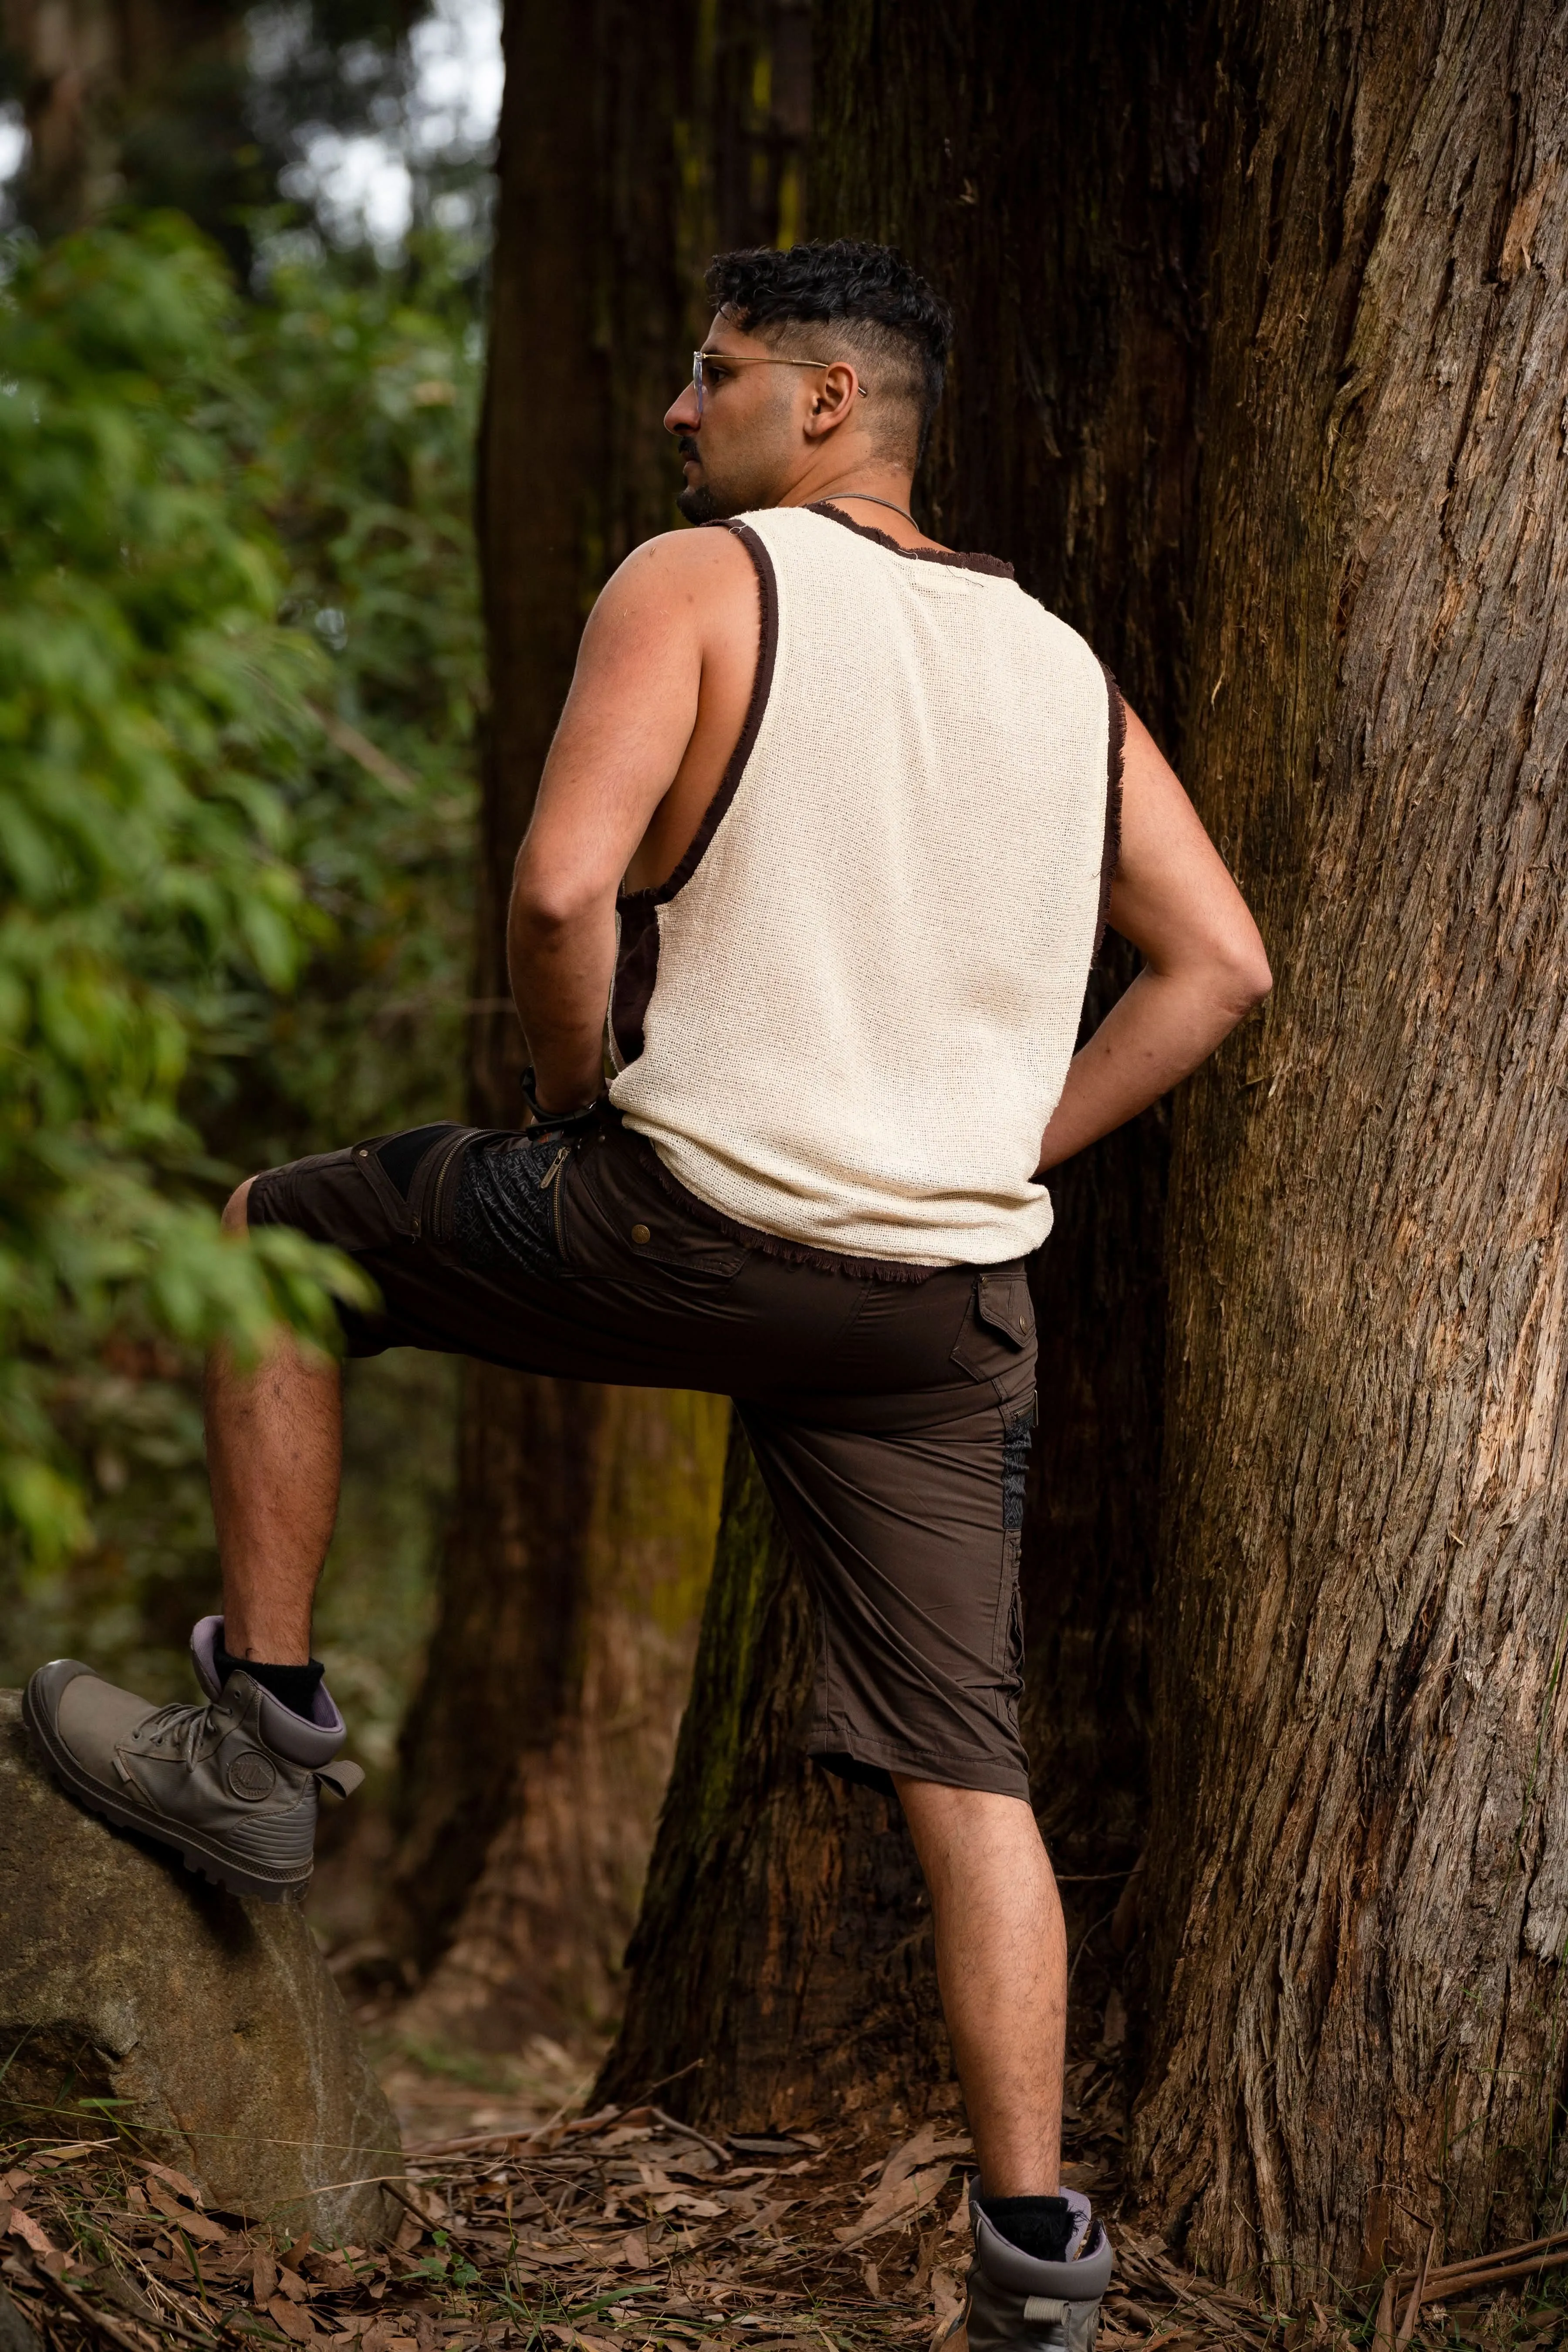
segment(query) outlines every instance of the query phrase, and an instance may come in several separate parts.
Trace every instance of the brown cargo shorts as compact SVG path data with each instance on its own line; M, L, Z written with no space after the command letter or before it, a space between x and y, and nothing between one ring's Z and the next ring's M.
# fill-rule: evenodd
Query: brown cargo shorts
M258 1177L248 1196L251 1223L289 1225L347 1252L377 1284L380 1310L342 1312L351 1357L408 1345L574 1380L707 1391L731 1396L816 1603L819 1633L816 1696L804 1745L829 1769L887 1790L891 1773L1026 1799L1028 1775L1017 1728L1022 1655L1017 1570L1026 1458L1035 1407L1036 1325L1023 1264L880 1272L793 1261L765 1237L720 1226L666 1171L650 1147L607 1109L585 1134L431 1126L302 1160Z

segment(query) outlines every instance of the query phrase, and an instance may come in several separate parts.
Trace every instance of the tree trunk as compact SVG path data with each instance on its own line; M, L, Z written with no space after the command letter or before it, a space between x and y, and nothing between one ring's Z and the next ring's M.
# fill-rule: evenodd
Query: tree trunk
M767 201L799 203L802 92L799 0L731 0L723 7L604 0L586 16L529 0L507 9L491 344L480 457L479 516L493 687L485 778L470 1105L476 1122L502 1127L519 1118L522 1043L506 988L504 927L510 872L591 604L606 575L640 540L674 525L679 471L661 421L706 323L699 283L730 175L744 236ZM605 2026L618 2005L618 1954L631 1926L688 1678L716 1522L727 1407L718 1400L531 1378L474 1363L463 1374L459 1497L426 1681L405 1730L398 1884L410 1951L427 1983L418 2016L491 2046L512 2043L521 2027Z
M1203 813L1258 909L1278 976L1271 1003L1186 1093L1177 1117L1173 1213L1168 1552L1159 1600L1149 1960L1158 2028L1136 2137L1142 2194L1206 2269L1266 2276L1285 2305L1375 2269L1387 2252L1466 2253L1559 2213L1568 1892L1562 1528L1568 1493L1561 1395L1568 1306L1560 1193L1568 1118L1560 1074L1568 998L1562 675L1568 513L1563 489L1568 26L1548 0L1354 5L1330 11L1224 5L1213 151L1214 311L1188 770Z
M510 1423L469 1412L461 1433L465 1449L495 1448L493 1459L464 1463L463 1506L494 1500L502 1517L479 1528L458 1524L451 1567L485 1563L497 1582L449 1572L431 1681L449 1704L437 1719L448 1736L443 1798L462 1786L472 1805L474 1757L503 1766L502 1804L487 1837L450 1862L467 1824L443 1809L423 1861L456 1924L429 1979L402 2019L405 2030L473 2047L514 2051L531 2031L602 2032L619 2015L623 1948L638 1904L653 1825L668 1772L714 1539L727 1411L717 1398L533 1380L513 1383L521 1411ZM477 1693L499 1712L487 1720L457 1706L488 1643L503 1645Z
M940 537L1012 559L1023 583L1086 632L1174 753L1184 699L1195 459L1196 254L1202 224L1188 13L1147 0L1100 14L986 4L891 8L857 1L819 19L813 231L893 240L955 301L957 340L952 385L916 502ZM925 2104L949 2075L916 1860L894 1808L800 1761L788 1736L806 1697L801 1613L750 1457L734 1453L693 1692L636 1939L627 2023L598 2087L618 2097L690 2067L666 2095L694 2118L798 2119L840 2103L848 2068L863 2098ZM1041 1819L1074 1884L1065 1888L1076 1946L1106 1915L1140 1847L1146 1803L1144 1612L1155 1529L1163 1303L1161 1253L1166 1122L1154 1113L1065 1173L1056 1186L1058 1228L1032 1269L1042 1331L1041 1402L1023 1559L1029 1652L1025 1714ZM732 1769L722 1730L739 1657L746 1658L746 1716L768 1732ZM1094 1018L1125 982L1131 963L1119 954L1092 988ZM1086 1967L1074 1990L1104 1990Z
M927 1988L930 1976L929 1912L892 1801L840 1782L808 1761L794 1742L815 1669L815 1619L738 1420L731 1433L721 1531L699 1657L638 1925L626 1958L632 1982L626 2020L595 2095L631 2102L658 2082L682 2114L754 2132L806 2122L830 2099L843 2115L950 2075L945 2037Z
M274 194L246 119L247 37L244 8L233 0L0 0L0 28L21 82L28 152L17 194L22 218L45 238L79 228L121 203L188 210L238 260L249 257L248 236L237 219L237 207L262 204Z

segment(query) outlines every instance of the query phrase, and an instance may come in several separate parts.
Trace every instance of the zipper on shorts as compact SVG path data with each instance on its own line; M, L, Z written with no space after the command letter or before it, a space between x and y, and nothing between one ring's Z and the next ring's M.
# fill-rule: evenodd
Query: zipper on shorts
M564 1251L561 1215L563 1188L559 1181L565 1162L571 1157L572 1146L567 1143L560 1148L540 1181L538 1189L542 1192L554 1189L554 1198L552 1205L553 1232L557 1255L563 1258Z
M447 1196L454 1171L466 1150L481 1130L464 1127L436 1148L417 1174L410 1196L414 1238L418 1239L426 1228L432 1240L441 1244L450 1239L447 1218Z
M433 1236L440 1242L448 1238L445 1213L447 1192L455 1170L471 1139L471 1129L453 1139L437 1170L432 1189L431 1224Z

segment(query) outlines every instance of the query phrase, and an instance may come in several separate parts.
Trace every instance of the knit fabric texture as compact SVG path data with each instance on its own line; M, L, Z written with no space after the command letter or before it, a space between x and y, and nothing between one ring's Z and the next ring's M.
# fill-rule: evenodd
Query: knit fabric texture
M657 960L637 1054L613 1079L611 1098L691 1194L738 1222L815 1248L919 1265L1005 1263L1038 1246L1053 1221L1048 1192L1030 1179L1074 1049L1096 933L1105 844L1112 687L1087 643L1006 577L900 552L884 538L803 508L739 518L761 581L766 700L742 772L695 867L657 903Z

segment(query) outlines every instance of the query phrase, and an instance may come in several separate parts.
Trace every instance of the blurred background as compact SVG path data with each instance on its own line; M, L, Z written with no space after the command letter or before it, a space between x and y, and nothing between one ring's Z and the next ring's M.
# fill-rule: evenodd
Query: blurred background
M516 1118L516 1039L483 904L503 887L538 758L515 769L504 843L482 821L486 772L503 804L475 522L503 72L499 5L447 0L423 13L390 0L7 0L0 12L0 1684L18 1685L42 1657L71 1654L156 1699L191 1695L186 1634L219 1591L200 1434L200 1360L215 1337L252 1346L273 1316L324 1332L340 1273L288 1238L247 1258L217 1247L213 1213L242 1175L305 1152L440 1118ZM370 1779L364 1798L327 1824L310 1914L363 2018L429 2074L559 2090L590 2074L620 2007L621 1967L687 1685L717 1522L728 1407L490 1379L463 1403L458 1366L397 1354L348 1369L346 1480L315 1641ZM665 111L653 129L686 205L665 343L689 349L716 169L740 231L790 241L798 224L810 60L795 41L790 134L778 133L775 19L804 34L805 10L786 5L669 23L696 98L759 147L716 158ZM558 602L565 660L602 575L633 538L677 520L657 417L676 386L658 349L630 520L599 518ZM492 1540L521 1480L547 1525L498 1596ZM563 23L535 94L592 73L594 40ZM463 1607L488 1592L477 1646L519 1669L487 1714ZM507 436L545 477L563 472L552 436L520 412ZM596 37L636 99L637 39L608 25ZM442 1614L447 1609L422 1730L404 1736ZM440 1736L457 1712L470 1777L453 1779ZM526 1850L495 1863L496 1833L527 1817ZM458 1438L510 1448L500 1482ZM490 1914L464 1944L465 1906L478 1890ZM541 683L546 740L564 679ZM558 589L528 551L501 562ZM456 1946L457 1990L429 1989Z
M326 1336L344 1267L280 1231L223 1245L216 1212L244 1174L304 1153L443 1118L515 1124L521 1050L501 952L506 885L587 610L628 549L674 523L678 468L659 420L708 322L701 273L715 249L845 233L898 241L955 300L953 382L915 497L938 537L997 552L1111 658L1141 712L1177 741L1189 604L1197 162L1155 137L1185 64L1180 19L1143 9L1118 37L1024 10L863 24L791 0L597 0L593 9L455 0L407 16L367 0L237 7L218 0L0 0L5 223L0 278L0 1682L68 1654L157 1699L190 1695L185 1636L218 1588L200 1443L200 1361L213 1340L255 1349L278 1317ZM919 1869L887 1801L808 1769L791 1738L812 1682L809 1611L724 1401L551 1381L397 1354L348 1368L346 1482L316 1631L368 1788L326 1825L310 1914L386 2063L419 2074L419 2097L556 2099L587 2084L621 2024L602 2084L764 2126L846 2101L951 2095ZM1048 1356L1023 1549L1036 1802L1068 1888L1086 2063L1114 2084L1127 2021L1119 1985L1147 1796L1145 1613L1157 1496L1166 1118L1156 1110L1063 1178L1056 1249L1033 1270ZM1139 451L1136 498L1105 495L1120 450ZM1131 969L1116 952L1094 982L1095 1018Z
M471 930L477 732L486 700L471 507L500 59L499 9L485 0L447 0L426 16L373 0L95 8L43 2L6 9L0 141L12 341L48 394L31 447L12 446L13 565L55 585L33 610L32 647L16 643L26 605L13 605L6 694L13 719L55 736L56 774L37 779L50 854L78 869L37 915L93 940L141 1002L155 990L184 1066L166 1100L174 1133L89 1137L61 1105L58 1137L169 1203L214 1203L241 1173L353 1136L460 1114ZM87 1526L72 1528L69 1494L18 1528L0 1557L0 1683L18 1684L42 1656L70 1653L156 1697L189 1695L184 1638L218 1588L200 1440L199 1338L103 1266L58 1283L32 1349L37 1397ZM321 1877L321 1927L338 1948L366 1920L399 1729L429 1631L437 1546L453 1482L454 1376L445 1360L401 1355L353 1370L344 1499L318 1641L372 1781L355 1846ZM210 878L215 845L159 824L172 781L109 791L128 833L158 825L160 839L103 843L88 873L59 735L112 699L119 728L166 729L168 672L211 658L199 638L252 574L251 612L223 615L244 674L174 729L209 739L174 746L194 815L226 811L239 941L221 910L137 905L145 855L179 898ZM257 861L288 871L272 933L242 938ZM154 539L128 579L112 541L138 523ZM79 528L61 531L60 471ZM107 635L126 658L100 677Z

